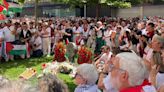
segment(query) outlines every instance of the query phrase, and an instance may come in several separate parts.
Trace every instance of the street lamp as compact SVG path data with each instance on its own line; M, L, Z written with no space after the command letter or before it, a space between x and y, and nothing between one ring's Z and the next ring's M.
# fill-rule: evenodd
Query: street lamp
M87 5L87 1L85 0L83 0L84 6L84 17L86 18Z

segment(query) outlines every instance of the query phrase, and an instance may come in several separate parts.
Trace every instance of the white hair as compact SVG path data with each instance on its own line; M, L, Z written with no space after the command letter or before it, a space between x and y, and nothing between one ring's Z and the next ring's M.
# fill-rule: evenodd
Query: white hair
M144 79L146 79L148 76L148 72L144 63L143 59L142 59L134 53L126 52L122 53L121 53L116 56L117 57L119 57L119 64L120 68L127 71L128 73L128 75L129 79L128 77L129 83L132 87L133 86L141 85L143 83Z
M0 92L38 92L40 91L36 88L38 87L33 87L30 85L22 81L10 81L2 87L0 88Z
M95 66L91 64L83 64L77 67L77 71L83 78L87 80L87 84L91 85L89 84L95 84L98 78L98 73Z
M102 25L102 23L103 22L99 21L96 23Z
M0 76L0 88L1 88L6 85L9 81L9 80L2 76Z

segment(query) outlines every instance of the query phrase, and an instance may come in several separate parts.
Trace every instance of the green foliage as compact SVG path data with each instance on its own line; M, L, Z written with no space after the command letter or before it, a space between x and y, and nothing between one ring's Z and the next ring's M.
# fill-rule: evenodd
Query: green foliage
M26 1L24 0L18 0L19 3L24 3Z
M74 7L76 6L83 7L84 4L87 4L88 6L93 5L103 4L104 6L104 4L108 5L112 4L113 7L119 7L124 8L131 7L131 4L128 2L124 2L117 0L52 0L53 2L62 3L68 4Z
M114 7L123 8L130 8L131 7L131 3L127 2L113 1L115 2L111 2L107 3L109 5Z

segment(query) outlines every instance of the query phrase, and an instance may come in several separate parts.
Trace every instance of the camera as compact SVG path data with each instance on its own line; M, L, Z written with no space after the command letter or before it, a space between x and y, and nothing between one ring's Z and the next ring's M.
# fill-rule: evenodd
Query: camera
M90 26L90 30L92 30L96 27L93 25L92 25Z

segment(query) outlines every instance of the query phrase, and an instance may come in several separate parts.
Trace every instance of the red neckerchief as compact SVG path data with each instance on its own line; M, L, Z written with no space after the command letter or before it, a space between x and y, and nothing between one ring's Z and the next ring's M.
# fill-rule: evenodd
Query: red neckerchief
M145 79L143 83L141 83L143 84L135 87L133 87L127 88L120 91L118 92L142 92L142 90L143 86L150 85L152 85L148 82L149 81Z
M152 38L154 34L154 31L151 31L147 33L148 37Z

